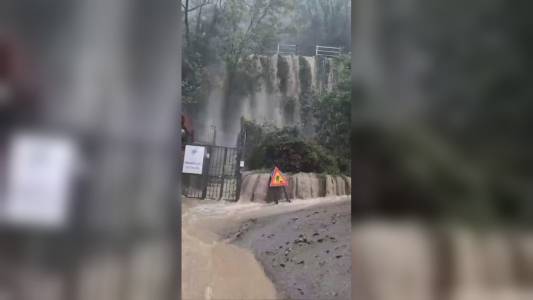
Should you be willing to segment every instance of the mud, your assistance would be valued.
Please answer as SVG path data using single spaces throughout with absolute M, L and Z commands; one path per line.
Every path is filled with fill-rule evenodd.
M 209 220 L 198 214 L 190 214 L 185 208 L 182 217 L 182 299 L 186 300 L 213 299 L 277 299 L 275 289 L 272 283 L 266 276 L 262 268 L 251 253 L 239 247 L 223 242 L 213 229 L 228 223 L 216 216 Z
M 267 274 L 277 288 L 279 299 L 351 299 L 351 252 L 350 243 L 351 239 L 350 210 L 350 202 L 345 202 L 332 205 L 323 205 L 283 214 L 260 218 L 252 218 L 241 224 L 237 230 L 231 231 L 225 236 L 237 245 L 250 249 L 261 263 Z
M 280 278 L 265 271 L 264 265 L 257 260 L 258 256 L 238 242 L 231 244 L 232 241 L 248 239 L 261 224 L 271 224 L 275 229 L 279 225 L 276 220 L 281 220 L 292 214 L 304 214 L 304 210 L 323 208 L 343 204 L 348 206 L 346 212 L 349 214 L 349 197 L 332 197 L 302 200 L 296 200 L 291 203 L 270 204 L 260 203 L 232 203 L 212 201 L 202 201 L 182 198 L 182 299 L 290 299 L 279 292 L 284 289 L 271 279 Z M 304 274 L 294 271 L 295 276 L 307 276 L 298 281 L 308 284 L 313 284 L 313 278 L 321 275 L 310 268 Z M 336 216 L 336 224 L 349 231 L 349 216 Z M 312 298 L 292 298 L 295 299 L 334 299 L 330 297 Z M 328 278 L 340 278 L 340 275 L 328 275 Z M 331 232 L 342 231 L 330 227 Z M 350 274 L 343 276 L 349 282 Z M 345 219 L 348 221 L 345 226 L 341 226 Z M 341 297 L 339 292 L 339 299 L 350 299 Z M 338 234 L 338 239 L 345 234 Z M 304 222 L 300 226 L 307 226 Z M 314 215 L 309 219 L 315 219 Z M 288 228 L 283 230 L 289 232 Z M 343 251 L 347 249 L 338 248 Z
M 323 197 L 329 197 L 351 195 L 351 178 L 346 176 L 338 175 L 326 175 L 311 173 L 297 173 L 295 174 L 285 174 L 290 185 L 286 188 L 287 196 L 291 199 L 311 199 Z M 262 202 L 266 203 L 285 200 L 285 195 L 282 189 L 272 189 L 268 187 L 269 185 L 270 173 L 260 173 L 252 172 L 243 174 L 240 197 L 239 202 Z

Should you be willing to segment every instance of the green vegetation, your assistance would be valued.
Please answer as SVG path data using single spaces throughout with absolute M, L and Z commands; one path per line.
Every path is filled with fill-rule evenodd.
M 294 0 L 219 0 L 215 1 L 195 0 L 184 0 L 182 4 L 185 26 L 185 36 L 184 65 L 182 73 L 182 88 L 185 107 L 189 109 L 202 105 L 206 98 L 204 93 L 210 85 L 208 73 L 218 73 L 221 78 L 225 74 L 226 79 L 223 83 L 228 93 L 224 96 L 230 99 L 246 92 L 254 82 L 254 77 L 243 76 L 250 70 L 246 66 L 246 58 L 253 54 L 263 53 L 267 50 L 274 49 L 279 36 L 284 29 L 280 18 L 294 9 Z
M 344 173 L 349 174 L 351 165 L 350 140 L 351 118 L 351 101 L 352 97 L 351 90 L 351 68 L 350 57 L 345 56 L 335 61 L 339 75 L 338 82 L 334 89 L 330 92 L 325 94 L 313 103 L 313 111 L 316 122 L 315 128 L 317 140 L 336 157 L 340 170 Z
M 256 82 L 254 76 L 250 76 L 246 64 L 247 58 L 255 54 L 271 54 L 279 42 L 284 43 L 298 44 L 301 52 L 305 55 L 314 55 L 314 47 L 319 42 L 328 45 L 334 45 L 346 48 L 350 48 L 350 1 L 346 0 L 218 0 L 214 1 L 198 0 L 181 0 L 185 29 L 185 45 L 183 58 L 182 89 L 184 108 L 190 111 L 196 111 L 207 101 L 206 92 L 214 85 L 224 85 L 226 92 L 225 99 L 220 99 L 226 103 L 236 102 Z M 223 82 L 209 82 L 215 75 L 226 78 Z M 283 59 L 278 67 L 283 72 Z M 281 90 L 285 91 L 286 84 L 281 83 Z
M 313 88 L 313 83 L 312 72 L 311 67 L 307 59 L 300 55 L 299 60 L 300 73 L 299 75 L 301 92 L 299 101 L 301 106 L 301 113 L 300 111 L 302 130 L 305 136 L 310 136 L 314 132 L 313 123 L 313 102 L 316 97 L 317 92 Z
M 314 94 L 308 95 L 311 102 L 307 108 L 309 116 L 315 127 L 314 133 L 310 135 L 302 133 L 302 128 L 293 127 L 277 128 L 268 124 L 257 124 L 251 121 L 245 121 L 244 126 L 247 136 L 244 158 L 249 169 L 269 168 L 276 164 L 286 172 L 311 172 L 335 174 L 341 173 L 349 176 L 351 167 L 350 140 L 351 84 L 350 79 L 351 71 L 349 57 L 343 57 L 335 61 L 339 72 L 339 81 L 335 89 L 318 97 Z M 287 98 L 286 106 L 294 103 L 297 99 Z
M 328 150 L 312 140 L 305 139 L 298 128 L 294 127 L 289 127 L 280 129 L 269 125 L 259 125 L 250 121 L 245 121 L 244 125 L 247 135 L 244 157 L 247 165 L 249 169 L 261 169 L 266 168 L 270 169 L 275 165 L 279 167 L 285 172 L 312 172 L 334 174 L 339 174 L 339 169 L 335 157 L 330 154 Z

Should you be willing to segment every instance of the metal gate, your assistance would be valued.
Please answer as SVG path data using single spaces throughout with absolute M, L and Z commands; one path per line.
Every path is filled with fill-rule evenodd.
M 183 192 L 186 197 L 217 200 L 237 201 L 239 196 L 240 188 L 240 172 L 239 168 L 240 156 L 240 152 L 237 148 L 208 145 L 195 145 L 205 147 L 206 151 L 204 158 L 203 170 L 201 175 L 186 174 L 182 174 Z

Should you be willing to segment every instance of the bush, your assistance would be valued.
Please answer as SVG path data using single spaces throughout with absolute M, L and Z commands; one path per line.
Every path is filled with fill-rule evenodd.
M 351 67 L 349 57 L 343 57 L 333 62 L 336 66 L 335 69 L 339 71 L 339 81 L 334 89 L 330 92 L 324 94 L 312 102 L 311 108 L 314 115 L 315 123 L 315 135 L 320 144 L 329 150 L 337 158 L 337 163 L 344 174 L 351 174 L 351 161 L 350 144 L 352 87 L 351 78 Z
M 306 140 L 296 127 L 287 127 L 279 129 L 268 125 L 259 125 L 249 121 L 245 121 L 244 125 L 247 133 L 247 139 L 245 147 L 244 158 L 249 169 L 273 168 L 274 165 L 279 167 L 283 172 L 310 172 L 334 174 L 339 173 L 339 168 L 335 157 L 328 153 L 326 149 L 311 140 Z

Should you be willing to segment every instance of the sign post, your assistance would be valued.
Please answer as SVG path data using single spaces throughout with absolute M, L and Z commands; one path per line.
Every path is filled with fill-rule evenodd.
M 183 168 L 182 172 L 186 174 L 192 174 L 201 175 L 203 172 L 203 165 L 205 153 L 205 147 L 201 146 L 186 145 L 183 163 Z
M 286 190 L 286 186 L 288 186 L 288 182 L 287 178 L 283 175 L 280 169 L 276 166 L 275 167 L 271 174 L 269 187 L 274 188 L 282 188 L 286 199 L 289 203 L 291 202 L 289 198 Z M 276 204 L 278 204 L 278 200 L 276 197 Z

